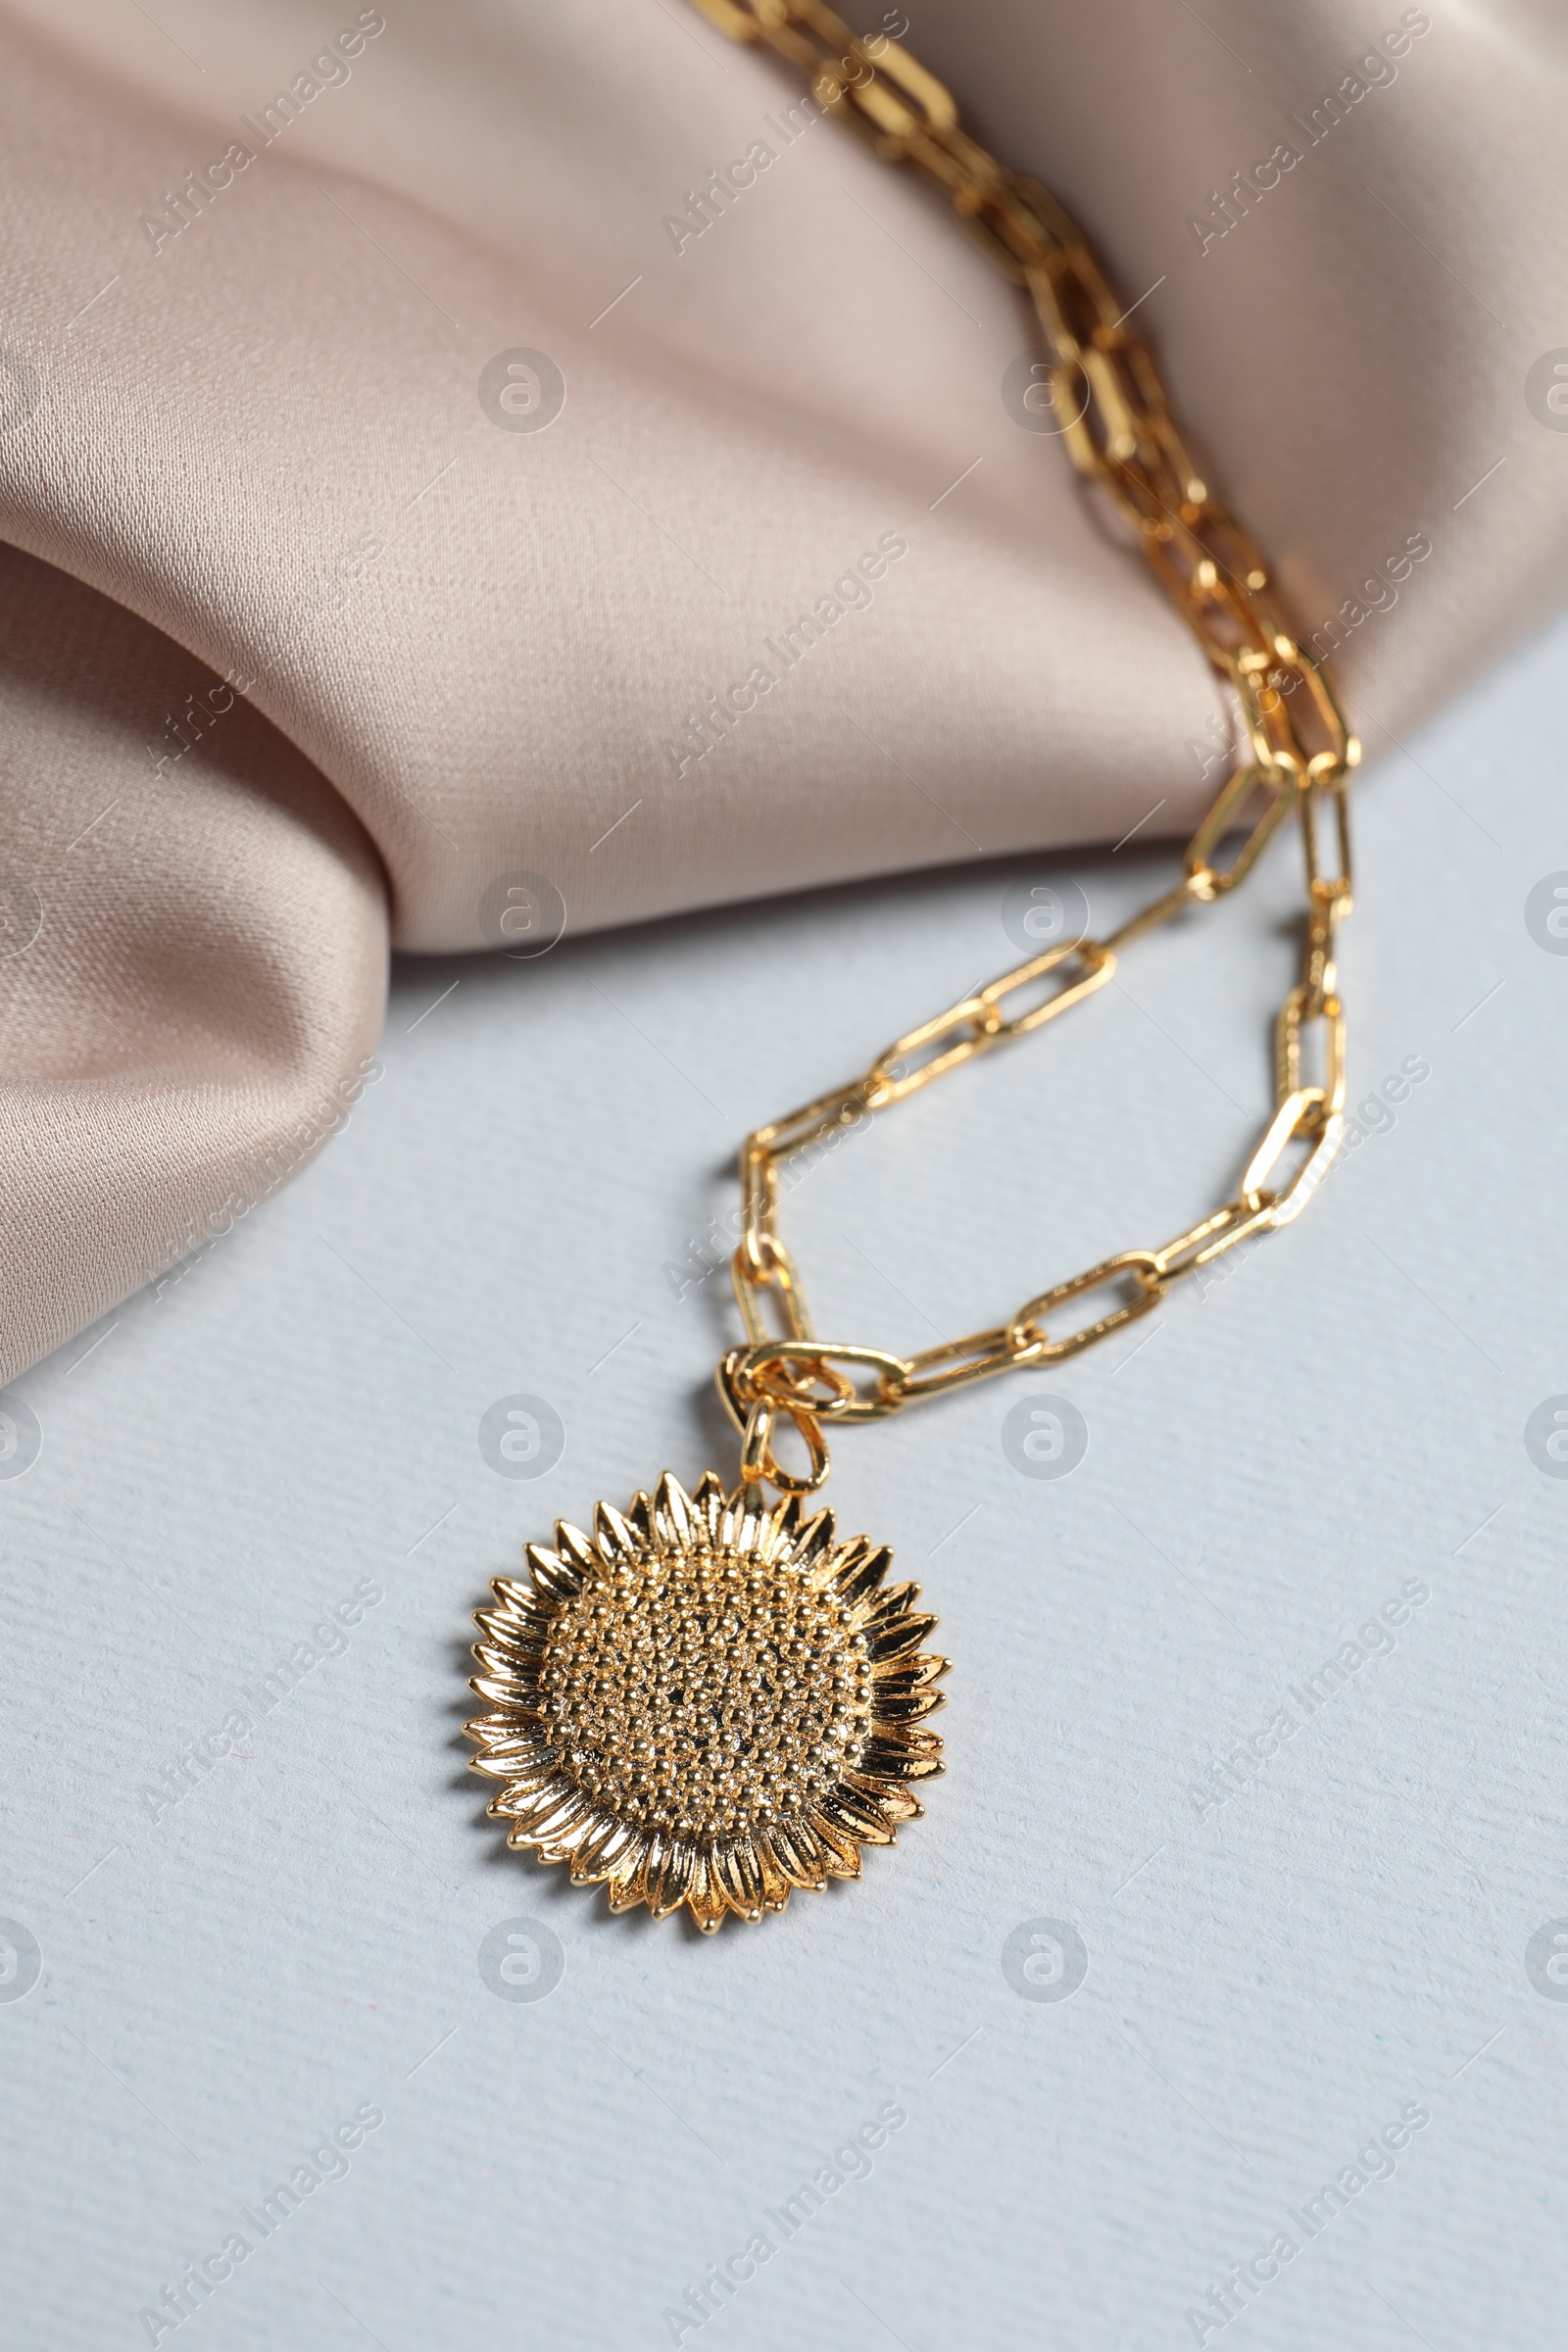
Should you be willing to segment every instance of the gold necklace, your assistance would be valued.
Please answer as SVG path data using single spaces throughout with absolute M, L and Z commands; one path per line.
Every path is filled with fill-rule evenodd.
M 721 1357 L 716 1383 L 742 1437 L 739 1484 L 730 1492 L 710 1471 L 690 1496 L 668 1473 L 623 1514 L 601 1502 L 591 1536 L 559 1522 L 554 1546 L 526 1545 L 532 1583 L 497 1579 L 479 1623 L 474 1690 L 494 1710 L 469 1724 L 474 1769 L 502 1783 L 489 1811 L 510 1823 L 509 1841 L 608 1889 L 612 1909 L 691 1910 L 701 1929 L 784 1908 L 791 1891 L 859 1875 L 862 1846 L 894 1843 L 898 1824 L 921 1812 L 912 1785 L 941 1771 L 941 1740 L 927 1725 L 948 1661 L 920 1649 L 936 1619 L 916 1612 L 917 1588 L 885 1583 L 892 1553 L 802 1510 L 829 1473 L 825 1428 L 878 1419 L 995 1373 L 1062 1361 L 1155 1307 L 1178 1280 L 1302 1212 L 1344 1135 L 1345 1024 L 1334 966 L 1336 926 L 1351 906 L 1347 786 L 1360 754 L 1322 667 L 1301 649 L 1273 600 L 1262 553 L 1213 497 L 1182 444 L 1159 376 L 1073 221 L 1045 187 L 1006 170 L 961 130 L 951 94 L 890 37 L 858 38 L 820 0 L 695 0 L 734 39 L 766 42 L 808 73 L 815 104 L 867 134 L 884 161 L 913 163 L 937 181 L 999 269 L 1031 297 L 1044 348 L 1038 370 L 1073 465 L 1109 499 L 1236 702 L 1246 751 L 1186 849 L 1181 880 L 1104 939 L 1055 946 L 903 1035 L 860 1077 L 748 1137 L 741 1153 L 743 1227 L 732 1275 L 748 1341 Z M 1212 904 L 1241 881 L 1293 809 L 1304 841 L 1306 936 L 1302 975 L 1276 1017 L 1276 1107 L 1231 1200 L 1161 1248 L 1127 1250 L 1029 1299 L 1005 1322 L 910 1356 L 816 1337 L 778 1219 L 778 1166 L 1003 1042 L 1056 1017 L 1108 982 L 1124 948 L 1188 907 Z M 807 1468 L 792 1473 L 773 1451 L 783 1422 L 805 1443 Z M 1302 1038 L 1321 1024 L 1321 1082 L 1302 1082 Z M 1102 1293 L 1111 1300 L 1096 1318 L 1061 1331 L 1062 1312 Z M 1320 829 L 1333 808 L 1333 856 L 1320 871 Z M 1293 1145 L 1299 1164 L 1272 1183 Z

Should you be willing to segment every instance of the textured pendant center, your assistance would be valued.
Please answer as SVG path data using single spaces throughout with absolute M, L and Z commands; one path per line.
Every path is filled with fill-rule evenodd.
M 752 1830 L 809 1811 L 833 1788 L 862 1743 L 872 1714 L 871 1669 L 863 1641 L 833 1594 L 811 1587 L 787 1566 L 764 1566 L 718 1548 L 646 1566 L 624 1566 L 592 1580 L 552 1623 L 539 1681 L 549 1735 L 571 1781 L 623 1819 L 701 1840 Z

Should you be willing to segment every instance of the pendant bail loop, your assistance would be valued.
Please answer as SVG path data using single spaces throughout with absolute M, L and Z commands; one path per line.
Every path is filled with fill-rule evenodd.
M 816 1493 L 825 1483 L 831 1468 L 828 1448 L 817 1418 L 802 1406 L 762 1393 L 755 1398 L 747 1418 L 741 1455 L 741 1479 L 744 1484 L 766 1482 L 788 1495 Z M 772 1440 L 778 1414 L 782 1413 L 792 1421 L 808 1449 L 810 1466 L 808 1474 L 802 1476 L 782 1468 L 773 1453 Z

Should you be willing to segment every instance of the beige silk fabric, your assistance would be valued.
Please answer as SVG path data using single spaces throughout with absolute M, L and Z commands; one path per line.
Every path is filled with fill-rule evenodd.
M 26 0 L 0 13 L 6 220 L 0 375 L 0 612 L 6 883 L 0 887 L 0 1196 L 6 1219 L 0 1378 L 35 1361 L 282 1181 L 333 1128 L 376 1042 L 388 949 L 480 949 L 510 876 L 547 876 L 579 930 L 898 867 L 1115 838 L 1162 802 L 1152 834 L 1190 826 L 1219 780 L 1214 686 L 1193 640 L 1077 492 L 1057 441 L 1009 414 L 1000 386 L 1029 339 L 1017 302 L 922 185 L 798 108 L 800 81 L 767 54 L 732 47 L 681 0 L 389 0 L 383 12 L 258 0 Z M 1568 521 L 1568 440 L 1525 378 L 1568 334 L 1568 57 L 1558 0 L 1174 5 L 1171 0 L 940 0 L 916 9 L 909 41 L 1003 158 L 1049 180 L 1091 232 L 1154 349 L 1214 480 L 1271 553 L 1303 632 L 1339 616 L 1339 678 L 1373 758 L 1558 601 Z M 486 365 L 521 349 L 560 370 L 565 404 L 543 430 L 514 428 L 554 379 L 480 401 Z M 752 705 L 706 736 L 689 719 L 751 678 Z M 750 155 L 698 235 L 687 197 Z

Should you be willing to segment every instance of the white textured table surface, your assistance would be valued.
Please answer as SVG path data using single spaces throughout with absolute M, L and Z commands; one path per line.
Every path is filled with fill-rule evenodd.
M 1558 627 L 1360 787 L 1358 910 L 1344 947 L 1355 1102 L 1422 1067 L 1299 1224 L 1099 1351 L 840 1440 L 831 1496 L 843 1520 L 892 1542 L 943 1619 L 951 1768 L 896 1853 L 869 1856 L 865 1879 L 710 1940 L 606 1907 L 506 1850 L 462 1764 L 467 1613 L 528 1537 L 654 1478 L 735 1462 L 709 1373 L 733 1325 L 721 1274 L 676 1297 L 665 1267 L 730 1206 L 729 1154 L 745 1128 L 858 1068 L 891 1035 L 1010 960 L 1001 901 L 1024 869 L 987 866 L 564 945 L 542 961 L 402 966 L 378 1082 L 324 1157 L 199 1262 L 21 1383 L 43 1451 L 0 1492 L 8 1719 L 0 1983 L 7 2340 L 64 2349 L 139 2343 L 167 2286 L 158 2341 L 304 2352 L 442 2346 L 1003 2346 L 1527 2347 L 1559 2338 L 1567 2291 L 1568 1967 L 1536 1933 L 1568 1913 L 1562 1798 L 1568 1480 L 1526 1421 L 1567 1387 L 1561 1079 L 1568 964 L 1526 928 L 1531 888 L 1568 865 L 1559 723 L 1568 627 Z M 874 1123 L 801 1186 L 788 1208 L 820 1324 L 908 1349 L 983 1322 L 1116 1247 L 1159 1243 L 1227 1195 L 1267 1106 L 1269 1012 L 1294 976 L 1295 848 L 1285 841 L 1240 901 L 1140 947 L 1092 1005 Z M 477 1444 L 486 1408 L 520 1392 L 555 1405 L 564 1456 L 534 1483 L 496 1476 Z M 1004 1415 L 1042 1390 L 1077 1406 L 1090 1444 L 1069 1477 L 1023 1477 L 1002 1449 Z M 174 1802 L 159 1782 L 291 1656 L 299 1684 Z M 545 1999 L 498 1998 L 479 1962 L 490 1930 L 521 1915 L 547 1932 L 506 1965 L 520 1980 L 558 1938 L 565 1972 Z M 1166 864 L 1138 844 L 1071 866 L 1102 929 Z M 350 1631 L 301 1642 L 366 1580 L 380 1593 Z M 1088 1976 L 1069 1984 L 1042 1920 L 1081 1937 Z

